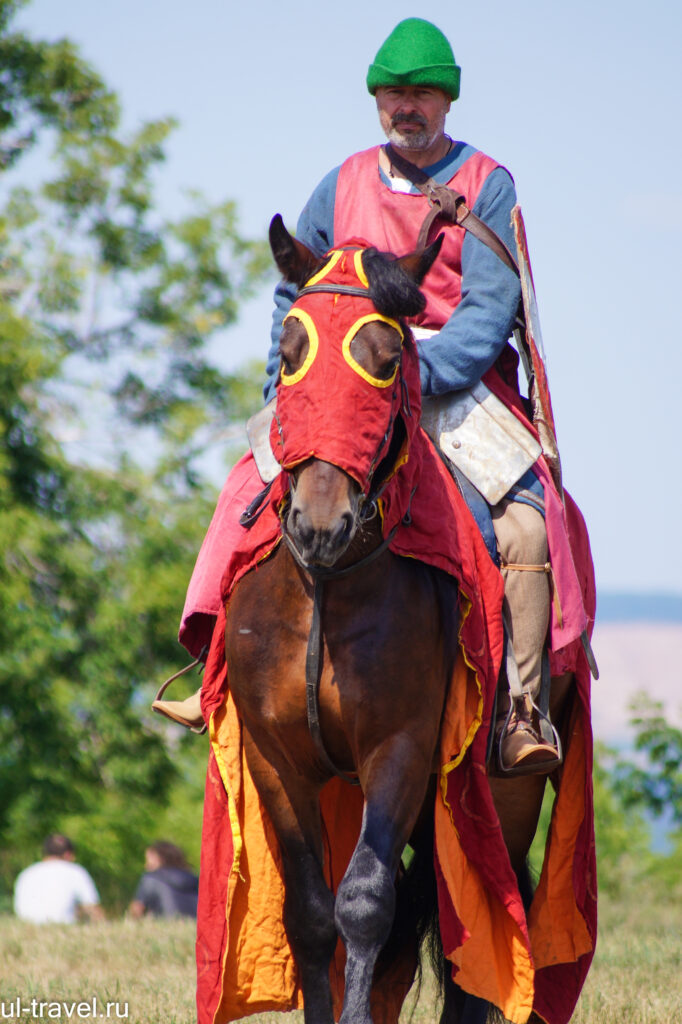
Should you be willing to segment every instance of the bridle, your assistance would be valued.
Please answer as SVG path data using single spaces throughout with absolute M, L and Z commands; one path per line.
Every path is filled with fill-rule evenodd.
M 336 776 L 353 785 L 360 785 L 358 774 L 346 772 L 335 765 L 325 747 L 321 731 L 319 707 L 319 692 L 322 656 L 322 605 L 325 582 L 342 579 L 371 564 L 388 550 L 401 523 L 397 523 L 383 540 L 365 556 L 343 568 L 316 566 L 306 562 L 298 550 L 286 526 L 289 507 L 288 502 L 280 512 L 282 536 L 295 562 L 311 578 L 313 586 L 313 612 L 306 653 L 306 708 L 308 727 L 318 755 L 325 767 Z M 405 414 L 411 416 L 401 366 L 397 371 L 400 378 L 399 390 L 403 400 L 392 409 L 389 424 L 371 464 L 367 485 L 367 493 L 362 496 L 358 516 L 362 522 L 367 522 L 376 515 L 378 498 L 388 481 L 388 477 L 375 488 L 373 484 L 374 473 L 384 450 L 390 447 L 399 409 L 402 405 Z M 368 289 L 349 285 L 317 283 L 298 290 L 297 297 L 315 292 L 323 292 L 371 298 Z M 401 522 L 409 525 L 409 507 Z
M 388 535 L 380 544 L 365 556 L 352 564 L 343 568 L 311 566 L 303 560 L 286 528 L 285 520 L 283 518 L 281 524 L 283 538 L 294 560 L 312 578 L 313 588 L 313 612 L 307 646 L 305 675 L 306 679 L 306 708 L 308 727 L 319 757 L 328 769 L 335 775 L 353 785 L 359 785 L 357 774 L 348 773 L 336 766 L 327 752 L 322 736 L 319 713 L 319 693 L 322 652 L 322 629 L 321 624 L 323 595 L 325 581 L 338 580 L 348 576 L 378 559 L 389 547 L 397 531 L 399 524 L 395 525 Z

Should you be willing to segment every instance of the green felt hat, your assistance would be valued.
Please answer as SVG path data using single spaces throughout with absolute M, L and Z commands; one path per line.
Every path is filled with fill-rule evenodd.
M 420 85 L 438 87 L 455 100 L 459 97 L 461 68 L 456 64 L 450 43 L 437 27 L 424 19 L 408 18 L 399 23 L 380 48 L 367 73 L 367 88 L 373 96 L 379 86 L 410 85 Z

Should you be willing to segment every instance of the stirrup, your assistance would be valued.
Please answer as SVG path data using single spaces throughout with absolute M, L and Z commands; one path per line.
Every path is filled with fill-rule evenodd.
M 563 763 L 563 753 L 560 737 L 549 716 L 550 669 L 548 651 L 543 649 L 539 707 L 533 699 L 532 694 L 522 686 L 510 636 L 510 628 L 508 614 L 503 611 L 504 649 L 504 664 L 509 692 L 509 707 L 501 729 L 494 720 L 491 724 L 491 733 L 494 737 L 491 751 L 493 755 L 489 763 L 490 774 L 500 777 L 510 777 L 531 774 L 550 774 Z M 502 751 L 503 742 L 519 701 L 524 701 L 527 718 L 525 724 L 539 746 L 556 755 L 544 761 L 534 761 L 506 766 Z M 533 710 L 537 714 L 539 730 L 537 734 L 532 720 Z M 497 691 L 495 704 L 497 708 Z
M 207 731 L 207 727 L 205 723 L 200 727 L 193 726 L 187 721 L 170 713 L 166 710 L 158 706 L 161 701 L 164 694 L 169 685 L 178 678 L 188 673 L 202 663 L 208 649 L 206 644 L 200 652 L 199 656 L 191 663 L 172 675 L 162 683 L 151 706 L 153 711 L 181 725 L 197 735 L 202 735 Z
M 501 777 L 511 777 L 534 774 L 550 774 L 563 764 L 563 751 L 560 737 L 548 714 L 538 707 L 530 694 L 528 694 L 531 707 L 537 714 L 546 731 L 548 726 L 552 733 L 553 743 L 548 742 L 542 737 L 538 737 L 529 720 L 528 724 L 533 733 L 542 745 L 553 748 L 556 753 L 556 758 L 527 764 L 505 766 L 502 751 L 502 745 L 515 709 L 515 702 L 511 699 L 509 708 L 503 724 L 496 737 L 495 744 L 494 774 Z

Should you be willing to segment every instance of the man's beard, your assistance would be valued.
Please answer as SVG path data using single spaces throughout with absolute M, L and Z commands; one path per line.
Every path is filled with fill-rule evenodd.
M 438 138 L 442 133 L 443 128 L 440 126 L 430 134 L 426 120 L 416 114 L 412 114 L 392 119 L 390 128 L 386 134 L 390 143 L 403 149 L 412 150 L 424 150 L 429 148 Z M 403 134 L 396 126 L 396 122 L 403 124 L 412 124 L 419 125 L 421 130 Z

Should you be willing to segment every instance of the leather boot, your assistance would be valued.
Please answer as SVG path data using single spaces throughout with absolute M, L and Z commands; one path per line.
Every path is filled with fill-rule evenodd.
M 199 688 L 194 694 L 182 701 L 158 700 L 153 701 L 151 706 L 154 711 L 165 716 L 179 724 L 194 731 L 204 732 L 206 728 L 201 710 L 200 695 L 201 691 Z
M 528 697 L 513 700 L 513 708 L 497 718 L 495 747 L 498 773 L 502 775 L 516 775 L 551 772 L 562 762 L 557 747 L 545 741 L 538 734 L 532 721 L 532 706 Z

